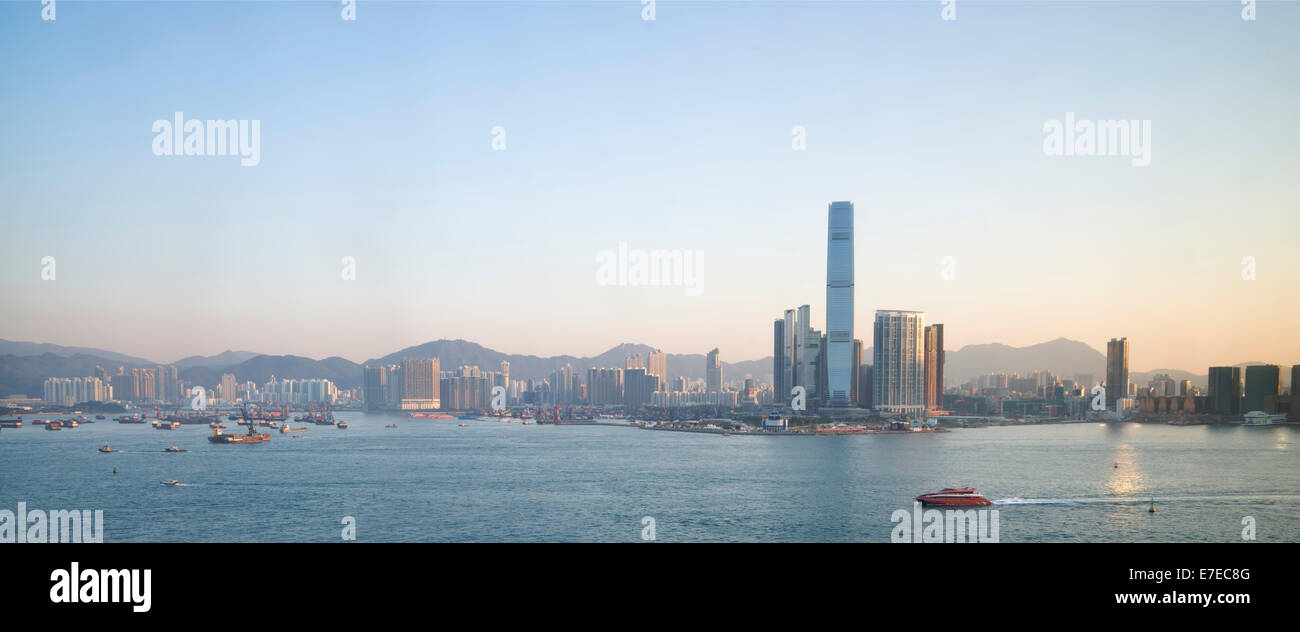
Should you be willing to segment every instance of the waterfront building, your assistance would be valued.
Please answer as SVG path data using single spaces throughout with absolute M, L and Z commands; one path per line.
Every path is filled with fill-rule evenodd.
M 927 411 L 943 408 L 944 376 L 943 370 L 945 359 L 944 351 L 943 324 L 926 325 L 924 332 L 925 340 L 925 403 Z
M 1115 405 L 1118 400 L 1136 392 L 1135 388 L 1130 390 L 1129 375 L 1129 344 L 1126 338 L 1112 339 L 1107 343 L 1106 405 L 1108 410 L 1116 410 Z
M 1266 409 L 1266 398 L 1278 396 L 1281 392 L 1282 376 L 1281 367 L 1277 365 L 1257 365 L 1246 367 L 1244 373 L 1245 383 L 1242 413 L 1257 411 L 1271 412 Z
M 1208 390 L 1210 411 L 1222 415 L 1234 416 L 1242 414 L 1242 376 L 1240 367 L 1230 366 L 1220 366 L 1218 367 L 1209 367 L 1208 382 Z
M 826 366 L 826 386 L 825 401 L 831 406 L 850 406 L 854 368 L 852 354 L 854 311 L 854 207 L 850 201 L 831 202 L 828 212 L 826 298 L 826 325 L 824 362 Z
M 789 391 L 787 384 L 788 374 L 788 361 L 786 357 L 785 320 L 781 319 L 775 319 L 773 327 L 773 387 L 778 399 L 785 397 Z
M 924 313 L 915 311 L 891 310 L 877 310 L 874 326 L 873 365 L 873 408 L 884 414 L 924 415 L 925 409 L 924 350 Z
M 440 358 L 406 358 L 401 361 L 402 391 L 400 408 L 404 410 L 421 410 L 436 409 L 440 407 Z

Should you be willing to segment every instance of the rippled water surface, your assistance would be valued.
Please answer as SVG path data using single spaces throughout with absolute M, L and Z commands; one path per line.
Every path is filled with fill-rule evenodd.
M 1300 463 L 1296 443 L 1300 428 L 1181 427 L 1147 424 L 1082 424 L 964 429 L 942 434 L 821 437 L 731 436 L 639 430 L 631 427 L 525 425 L 494 421 L 418 420 L 395 414 L 341 413 L 351 428 L 312 427 L 299 438 L 273 433 L 270 443 L 226 447 L 206 442 L 207 426 L 186 426 L 171 432 L 105 420 L 54 433 L 32 425 L 0 431 L 0 509 L 103 509 L 105 541 L 338 541 L 344 516 L 354 516 L 359 541 L 640 541 L 643 516 L 653 516 L 660 541 L 889 541 L 894 510 L 911 510 L 914 495 L 951 485 L 971 485 L 997 503 L 1001 541 L 1242 541 L 1243 518 L 1252 517 L 1260 541 L 1300 541 Z M 190 451 L 177 454 L 162 452 L 172 442 Z M 163 479 L 179 479 L 182 487 L 160 486 Z M 97 452 L 106 441 L 114 453 Z M 1146 511 L 1153 497 L 1157 513 Z

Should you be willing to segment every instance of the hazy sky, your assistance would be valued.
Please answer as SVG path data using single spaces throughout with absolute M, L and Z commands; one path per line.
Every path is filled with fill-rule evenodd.
M 48 23 L 38 2 L 0 2 L 0 338 L 104 347 L 161 361 L 231 349 L 362 360 L 436 338 L 465 338 L 508 353 L 588 355 L 625 341 L 652 344 L 674 353 L 703 353 L 717 345 L 728 362 L 771 354 L 773 319 L 805 302 L 824 329 L 826 209 L 832 199 L 856 203 L 856 337 L 869 340 L 874 309 L 914 309 L 945 325 L 948 348 L 987 342 L 1025 345 L 1065 336 L 1104 350 L 1108 337 L 1129 336 L 1134 370 L 1257 361 L 1300 362 L 1299 203 L 1300 3 L 1260 3 L 1256 21 L 1242 21 L 1239 2 L 958 2 L 957 21 L 944 21 L 940 2 L 657 2 L 655 21 L 643 21 L 640 2 L 359 2 L 356 21 L 342 21 L 338 2 L 63 2 Z M 152 124 L 179 111 L 187 118 L 260 120 L 260 165 L 241 168 L 238 157 L 154 156 Z M 1127 156 L 1045 156 L 1044 124 L 1069 112 L 1079 119 L 1151 120 L 1151 164 L 1135 168 Z M 703 250 L 702 293 L 689 297 L 683 288 L 597 285 L 598 252 L 628 248 Z M 43 256 L 56 257 L 56 280 L 41 280 Z M 356 280 L 340 278 L 344 256 L 356 257 Z M 806 129 L 806 150 L 792 149 L 793 127 Z M 1242 280 L 1244 256 L 1255 257 L 1255 281 Z M 954 258 L 955 280 L 941 279 L 942 257 Z M 491 147 L 496 126 L 505 128 L 505 151 Z

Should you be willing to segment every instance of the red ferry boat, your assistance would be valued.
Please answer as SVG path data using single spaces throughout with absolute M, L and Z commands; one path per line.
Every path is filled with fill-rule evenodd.
M 916 500 L 925 505 L 958 506 L 985 506 L 994 504 L 990 500 L 979 494 L 971 487 L 960 487 L 956 488 L 946 488 L 940 491 L 917 496 Z

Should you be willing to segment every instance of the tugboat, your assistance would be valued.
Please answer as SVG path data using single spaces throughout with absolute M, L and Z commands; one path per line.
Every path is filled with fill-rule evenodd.
M 98 451 L 102 453 L 111 453 L 112 451 L 111 447 L 106 443 L 103 447 L 99 448 Z
M 946 488 L 940 491 L 917 496 L 916 500 L 925 505 L 952 506 L 986 506 L 994 503 L 978 493 L 971 487 L 960 487 L 958 488 Z

